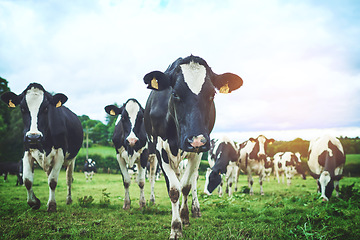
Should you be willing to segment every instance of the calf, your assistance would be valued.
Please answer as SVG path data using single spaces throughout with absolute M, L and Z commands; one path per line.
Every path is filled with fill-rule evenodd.
M 302 166 L 300 155 L 300 153 L 284 152 L 279 152 L 274 155 L 274 171 L 278 181 L 278 183 L 280 183 L 280 179 L 279 175 L 282 175 L 282 181 L 284 184 L 284 174 L 285 174 L 287 181 L 287 185 L 291 185 L 291 180 L 295 174 L 301 174 L 303 179 L 305 180 L 306 178 L 305 172 Z
M 338 139 L 330 135 L 326 135 L 321 137 L 314 139 L 310 141 L 308 156 L 308 164 L 311 176 L 313 176 L 317 181 L 318 186 L 318 190 L 321 194 L 321 198 L 325 201 L 329 201 L 335 186 L 336 194 L 339 197 L 339 180 L 342 178 L 343 168 L 345 164 L 345 156 L 344 151 L 342 145 Z
M 50 212 L 56 211 L 55 189 L 57 184 L 59 173 L 63 165 L 67 167 L 66 174 L 66 179 L 68 191 L 67 196 L 67 204 L 72 203 L 71 192 L 71 187 L 76 156 L 82 145 L 83 137 L 83 131 L 80 120 L 75 114 L 63 105 L 67 101 L 67 97 L 63 94 L 57 94 L 53 95 L 46 91 L 43 86 L 37 83 L 31 83 L 20 95 L 10 92 L 4 93 L 0 98 L 12 108 L 20 105 L 24 126 L 24 139 L 25 150 L 23 160 L 23 177 L 27 192 L 27 203 L 34 209 L 40 209 L 40 201 L 35 195 L 32 188 L 33 184 L 34 171 L 33 167 L 34 161 L 37 161 L 38 165 L 42 167 L 47 174 L 50 191 L 47 210 Z
M 229 73 L 216 75 L 202 58 L 191 56 L 184 58 L 180 58 L 171 64 L 165 72 L 156 71 L 145 74 L 144 81 L 152 91 L 149 95 L 145 109 L 145 125 L 149 138 L 149 151 L 156 154 L 166 179 L 167 187 L 172 206 L 172 218 L 170 239 L 175 239 L 181 236 L 183 224 L 189 224 L 189 213 L 187 203 L 187 198 L 191 188 L 192 189 L 193 201 L 192 208 L 193 216 L 200 216 L 200 210 L 196 192 L 196 177 L 202 154 L 210 149 L 210 133 L 215 123 L 215 108 L 213 100 L 217 89 L 222 93 L 229 93 L 242 85 L 242 79 L 236 75 Z M 188 163 L 183 176 L 179 179 L 178 170 L 179 162 L 187 156 Z M 183 198 L 181 208 L 179 204 L 179 200 L 182 192 Z
M 84 172 L 86 179 L 87 183 L 89 177 L 91 181 L 94 174 L 96 171 L 96 162 L 89 158 L 86 162 L 85 160 L 84 168 Z
M 3 175 L 4 177 L 4 183 L 7 179 L 7 175 L 9 174 L 18 176 L 17 177 L 16 187 L 17 186 L 19 185 L 23 185 L 23 181 L 22 177 L 23 173 L 23 166 L 22 159 L 18 162 L 0 162 L 0 175 Z
M 121 171 L 123 178 L 123 183 L 125 190 L 125 196 L 123 209 L 128 210 L 131 203 L 129 193 L 129 187 L 131 183 L 131 177 L 127 168 L 137 164 L 138 173 L 137 178 L 137 183 L 140 189 L 140 197 L 139 202 L 140 208 L 144 207 L 146 203 L 144 194 L 145 174 L 149 155 L 147 147 L 147 138 L 144 123 L 144 110 L 140 104 L 136 99 L 129 99 L 120 108 L 113 105 L 109 105 L 105 107 L 105 111 L 112 116 L 116 116 L 120 115 L 117 120 L 112 139 L 116 150 L 116 155 Z M 152 177 L 150 177 L 152 187 L 151 202 L 155 202 L 155 196 L 153 191 L 154 177 L 154 171 L 151 171 Z M 152 161 L 149 163 L 154 165 L 150 167 L 155 169 L 156 165 L 156 161 Z
M 252 189 L 253 182 L 252 173 L 259 175 L 260 192 L 262 196 L 264 194 L 262 185 L 265 174 L 265 162 L 267 155 L 266 156 L 267 145 L 272 143 L 276 140 L 272 139 L 267 139 L 265 136 L 261 135 L 255 139 L 251 138 L 243 143 L 238 145 L 240 156 L 239 162 L 240 170 L 245 173 L 248 177 L 248 183 L 250 190 L 250 195 L 253 195 L 253 187 Z M 237 179 L 235 183 L 235 192 L 237 189 L 237 184 L 238 180 L 239 172 L 238 173 Z
M 212 156 L 216 157 L 215 158 L 215 163 L 212 167 L 210 171 L 207 172 L 206 176 L 206 180 L 205 184 L 204 193 L 210 195 L 216 187 L 220 185 L 219 194 L 221 197 L 222 191 L 221 186 L 222 179 L 221 175 L 226 173 L 226 177 L 225 177 L 227 185 L 226 189 L 230 197 L 232 194 L 231 190 L 233 182 L 236 180 L 236 175 L 238 171 L 238 167 L 237 163 L 239 158 L 239 155 L 236 147 L 233 141 L 231 141 L 228 137 L 224 137 L 218 141 L 219 143 L 214 147 Z

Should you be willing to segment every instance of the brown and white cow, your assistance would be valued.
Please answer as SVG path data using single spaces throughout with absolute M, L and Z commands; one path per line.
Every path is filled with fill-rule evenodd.
M 282 183 L 284 183 L 284 174 L 286 177 L 287 181 L 287 185 L 291 185 L 291 181 L 295 174 L 300 174 L 305 181 L 306 178 L 305 171 L 302 166 L 301 160 L 301 156 L 299 152 L 294 153 L 290 152 L 279 152 L 274 155 L 274 169 L 275 175 L 277 178 L 279 184 L 280 182 L 280 174 L 282 177 Z
M 335 187 L 337 197 L 339 194 L 339 180 L 342 178 L 343 168 L 345 164 L 345 154 L 342 145 L 338 139 L 330 135 L 326 135 L 321 137 L 314 139 L 310 141 L 308 156 L 309 157 L 308 164 L 311 176 L 313 176 L 317 181 L 318 186 L 318 190 L 321 194 L 321 199 L 322 197 L 324 201 L 328 201 L 331 196 Z
M 183 225 L 189 224 L 189 213 L 187 202 L 189 192 L 192 188 L 193 202 L 192 208 L 193 216 L 200 216 L 200 210 L 196 192 L 196 178 L 202 154 L 210 149 L 210 134 L 215 122 L 215 114 L 214 97 L 217 89 L 222 93 L 229 93 L 241 87 L 243 82 L 241 78 L 231 73 L 226 73 L 219 75 L 213 72 L 204 59 L 192 55 L 185 58 L 180 58 L 171 64 L 165 72 L 155 71 L 149 73 L 144 77 L 144 81 L 152 91 L 149 95 L 145 109 L 145 125 L 149 138 L 149 153 L 155 153 L 158 158 L 166 180 L 168 193 L 172 206 L 172 215 L 170 239 L 178 239 L 182 234 Z M 183 176 L 180 180 L 177 173 L 179 164 L 186 156 L 189 160 Z M 179 201 L 181 194 L 183 200 L 180 208 Z
M 267 156 L 266 152 L 268 144 L 271 144 L 276 140 L 272 139 L 267 139 L 264 135 L 260 135 L 255 139 L 251 138 L 243 143 L 237 145 L 239 149 L 240 154 L 239 165 L 241 171 L 248 175 L 248 185 L 250 189 L 250 195 L 253 195 L 253 179 L 252 175 L 254 174 L 259 175 L 260 193 L 262 195 L 264 195 L 263 187 L 262 185 L 265 174 L 265 161 Z M 238 174 L 237 179 L 235 183 L 235 192 L 237 189 L 238 177 L 240 173 L 239 171 Z

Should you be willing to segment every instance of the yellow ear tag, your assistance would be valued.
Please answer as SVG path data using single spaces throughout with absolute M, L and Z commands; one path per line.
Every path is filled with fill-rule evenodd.
M 220 88 L 219 92 L 225 94 L 229 93 L 230 89 L 228 85 L 228 83 L 225 84 L 225 85 Z
M 270 143 L 269 141 L 269 145 L 272 145 L 273 144 L 272 140 Z
M 13 104 L 11 100 L 9 100 L 8 107 L 15 108 L 16 107 L 14 103 Z
M 110 111 L 110 115 L 115 116 L 116 115 L 114 110 L 112 108 Z
M 63 106 L 62 105 L 61 101 L 59 100 L 60 101 L 56 104 L 56 108 Z
M 153 89 L 158 89 L 158 83 L 155 77 L 151 80 L 151 87 L 155 88 Z

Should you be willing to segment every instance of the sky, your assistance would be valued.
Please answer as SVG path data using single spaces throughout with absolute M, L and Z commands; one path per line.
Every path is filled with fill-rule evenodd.
M 149 0 L 145 1 L 127 0 L 82 0 L 72 1 L 0 0 L 0 76 L 8 81 L 11 90 L 19 95 L 32 82 L 41 83 L 48 92 L 63 93 L 68 96 L 67 106 L 78 115 L 87 115 L 91 118 L 105 122 L 105 106 L 116 102 L 120 105 L 130 98 L 137 98 L 144 108 L 149 92 L 143 81 L 144 74 L 156 70 L 165 71 L 168 66 L 179 57 L 186 57 L 191 54 L 203 57 L 216 74 L 231 72 L 240 76 L 244 82 L 243 86 L 230 94 L 216 94 L 215 101 L 217 113 L 214 134 L 235 133 L 295 133 L 302 137 L 306 130 L 325 129 L 346 129 L 349 135 L 360 136 L 360 13 L 360 0 L 322 0 L 314 1 L 258 0 L 252 1 L 230 0 Z

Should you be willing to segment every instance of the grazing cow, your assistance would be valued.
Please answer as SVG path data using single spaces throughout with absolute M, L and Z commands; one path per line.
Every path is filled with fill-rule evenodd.
M 207 171 L 205 184 L 204 193 L 210 195 L 216 187 L 220 185 L 219 194 L 221 197 L 222 193 L 222 189 L 221 187 L 222 183 L 222 179 L 221 175 L 226 173 L 225 179 L 227 183 L 227 187 L 226 188 L 229 196 L 231 196 L 232 192 L 231 190 L 233 182 L 235 182 L 237 173 L 238 171 L 238 167 L 237 163 L 239 158 L 239 154 L 237 149 L 233 141 L 232 141 L 227 137 L 223 137 L 215 146 L 211 154 L 211 155 L 215 157 L 215 163 L 212 167 L 210 171 Z
M 144 81 L 152 91 L 149 95 L 145 109 L 145 125 L 149 140 L 149 152 L 155 153 L 158 158 L 166 180 L 168 192 L 172 206 L 172 218 L 170 240 L 182 236 L 182 226 L 189 223 L 189 213 L 187 203 L 187 198 L 191 188 L 193 197 L 192 212 L 194 217 L 200 217 L 200 210 L 196 192 L 196 177 L 202 154 L 210 149 L 210 136 L 215 120 L 215 108 L 213 100 L 217 89 L 222 93 L 229 93 L 238 88 L 242 85 L 242 79 L 235 74 L 227 73 L 220 75 L 215 74 L 202 58 L 191 56 L 184 58 L 180 58 L 171 64 L 165 72 L 155 71 L 149 73 L 144 77 Z M 180 161 L 186 157 L 188 158 L 188 164 L 180 181 L 177 174 Z M 181 209 L 178 202 L 182 193 L 183 197 Z
M 89 177 L 91 181 L 94 174 L 96 171 L 96 162 L 89 158 L 86 162 L 85 160 L 84 168 L 84 172 L 86 179 L 87 183 Z
M 138 173 L 137 178 L 137 183 L 140 189 L 140 197 L 139 202 L 140 208 L 145 206 L 146 202 L 144 194 L 145 174 L 149 155 L 147 147 L 147 138 L 144 123 L 144 110 L 140 104 L 136 99 L 128 99 L 120 108 L 113 105 L 109 105 L 105 107 L 105 111 L 112 116 L 116 116 L 120 115 L 117 120 L 112 139 L 116 150 L 116 155 L 121 171 L 123 178 L 123 183 L 125 190 L 125 196 L 123 209 L 128 210 L 131 204 L 129 193 L 129 187 L 131 183 L 131 177 L 127 168 L 137 164 Z M 155 200 L 154 192 L 152 190 L 150 202 L 154 202 Z M 153 166 L 154 170 L 156 166 L 156 161 L 152 161 Z M 155 183 L 152 180 L 152 185 Z
M 253 182 L 252 173 L 259 175 L 260 193 L 262 195 L 264 195 L 262 183 L 265 175 L 265 162 L 267 155 L 266 156 L 267 145 L 272 143 L 276 140 L 272 139 L 267 139 L 264 135 L 260 135 L 255 139 L 251 138 L 243 143 L 238 145 L 240 153 L 240 160 L 239 162 L 240 170 L 245 173 L 248 177 L 248 185 L 250 189 L 250 195 L 253 195 L 253 187 L 252 189 Z M 235 192 L 237 189 L 237 184 L 238 180 L 239 172 L 238 173 L 237 179 L 235 183 Z
M 31 83 L 20 95 L 10 92 L 4 93 L 0 98 L 11 107 L 20 106 L 22 114 L 24 126 L 24 140 L 25 150 L 23 160 L 23 177 L 27 192 L 27 203 L 34 209 L 40 209 L 40 201 L 35 195 L 32 188 L 33 184 L 34 171 L 33 169 L 34 159 L 43 168 L 47 175 L 50 190 L 47 210 L 50 212 L 56 211 L 55 189 L 57 185 L 58 177 L 62 166 L 67 167 L 66 174 L 66 180 L 68 189 L 67 198 L 67 204 L 72 203 L 71 192 L 71 187 L 76 156 L 82 145 L 83 137 L 83 131 L 80 120 L 75 114 L 63 105 L 67 101 L 67 97 L 63 94 L 57 94 L 53 95 L 46 91 L 43 86 L 37 83 Z
M 7 179 L 7 175 L 9 174 L 18 176 L 17 177 L 16 187 L 17 186 L 19 185 L 23 185 L 23 181 L 22 177 L 23 173 L 23 166 L 22 159 L 18 162 L 0 162 L 0 175 L 3 175 L 4 177 L 4 183 Z
M 282 175 L 282 183 L 284 183 L 284 174 L 285 174 L 287 181 L 287 185 L 291 186 L 291 180 L 295 174 L 300 174 L 305 181 L 306 178 L 305 171 L 302 166 L 300 153 L 298 152 L 294 153 L 290 152 L 279 152 L 274 155 L 274 171 L 278 181 L 279 184 L 280 182 L 280 177 L 278 176 Z
M 318 186 L 318 190 L 321 194 L 321 198 L 325 201 L 329 201 L 335 186 L 336 194 L 339 197 L 339 180 L 342 178 L 343 168 L 345 164 L 345 156 L 343 148 L 339 140 L 331 135 L 326 135 L 321 137 L 314 139 L 310 141 L 308 156 L 308 164 L 311 176 L 313 176 L 317 181 Z
M 264 164 L 265 170 L 264 169 L 265 173 L 265 177 L 263 178 L 267 179 L 268 183 L 270 180 L 270 176 L 273 171 L 274 165 L 274 164 L 273 160 L 269 157 L 267 157 L 265 161 L 265 166 Z

